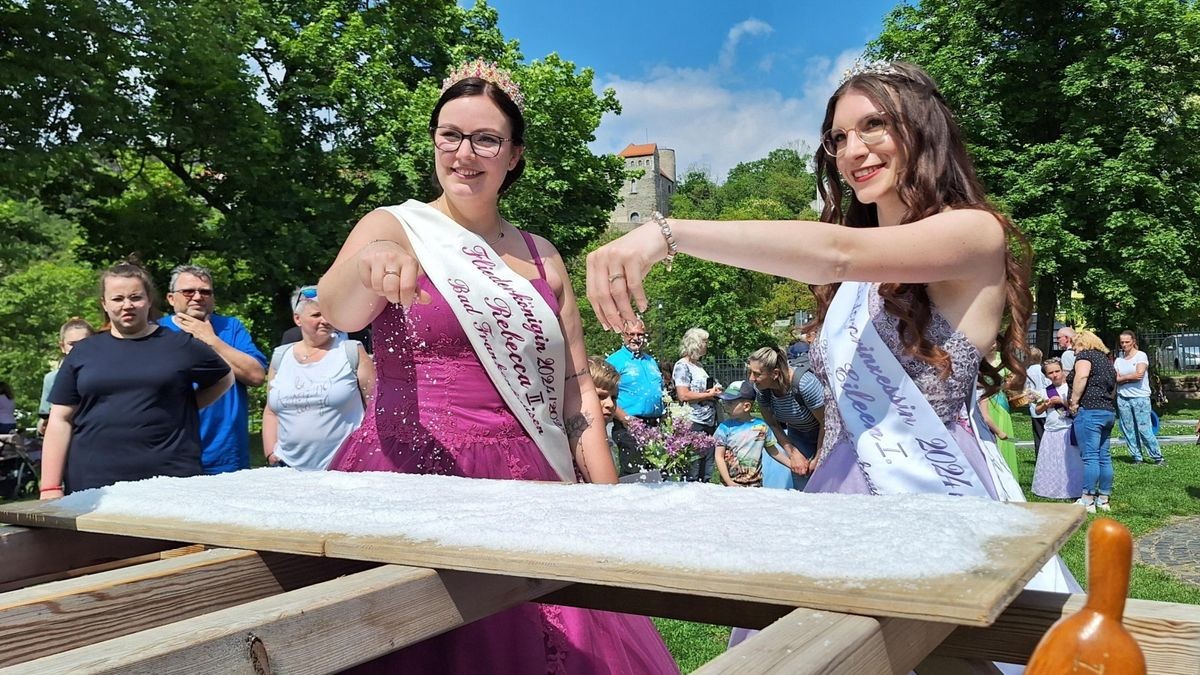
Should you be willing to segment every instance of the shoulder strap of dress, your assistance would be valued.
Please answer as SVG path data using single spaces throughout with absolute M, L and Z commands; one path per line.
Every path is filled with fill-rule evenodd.
M 523 230 L 519 230 L 527 245 L 532 257 L 533 261 L 537 268 L 541 279 L 546 281 L 546 275 L 542 259 L 538 251 L 535 243 L 531 234 Z

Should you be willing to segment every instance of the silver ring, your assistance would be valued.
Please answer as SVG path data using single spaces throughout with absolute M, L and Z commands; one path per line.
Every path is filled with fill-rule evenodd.
M 618 273 L 610 276 L 609 279 L 610 284 L 616 280 L 625 278 L 625 275 L 622 273 Z

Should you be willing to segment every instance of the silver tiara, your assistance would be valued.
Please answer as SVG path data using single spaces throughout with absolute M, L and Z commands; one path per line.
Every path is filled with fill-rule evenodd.
M 849 80 L 854 77 L 862 75 L 900 75 L 900 71 L 893 66 L 891 62 L 887 61 L 864 61 L 861 59 L 857 59 L 852 66 L 843 73 L 839 86 L 843 85 Z

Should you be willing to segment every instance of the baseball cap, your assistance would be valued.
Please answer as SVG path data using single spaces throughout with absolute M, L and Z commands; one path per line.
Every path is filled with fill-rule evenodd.
M 728 388 L 719 395 L 720 399 L 725 401 L 746 400 L 754 400 L 756 396 L 755 388 L 752 382 L 748 380 L 743 380 L 731 383 Z

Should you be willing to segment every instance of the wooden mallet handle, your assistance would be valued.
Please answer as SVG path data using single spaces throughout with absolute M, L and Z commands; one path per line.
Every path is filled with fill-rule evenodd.
M 1084 607 L 1078 612 L 1055 623 L 1042 638 L 1034 652 L 1026 670 L 1027 675 L 1060 675 L 1066 673 L 1083 673 L 1110 675 L 1142 675 L 1146 673 L 1145 659 L 1137 643 L 1122 623 L 1132 561 L 1132 539 L 1128 529 L 1117 521 L 1107 518 L 1097 518 L 1088 530 L 1088 596 Z

